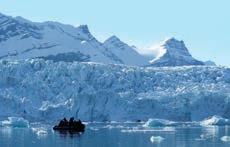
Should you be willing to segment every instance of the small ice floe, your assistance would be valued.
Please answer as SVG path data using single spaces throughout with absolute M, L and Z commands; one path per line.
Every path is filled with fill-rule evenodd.
M 175 127 L 165 127 L 160 131 L 163 132 L 161 131 L 166 132 L 172 132 L 176 131 Z
M 93 131 L 98 131 L 100 129 L 98 128 L 92 127 L 88 128 Z
M 81 44 L 84 44 L 88 41 L 83 40 L 82 42 L 81 40 Z
M 177 123 L 172 121 L 161 119 L 150 119 L 142 126 L 145 127 L 157 127 L 172 126 L 176 126 L 177 124 Z
M 230 136 L 223 136 L 222 138 L 221 136 L 221 141 L 226 142 L 230 142 Z
M 148 132 L 152 132 L 155 130 L 147 129 L 122 129 L 121 132 L 124 133 L 133 133 L 144 132 L 144 133 Z
M 31 128 L 33 132 L 35 132 L 38 137 L 44 137 L 48 135 L 47 129 L 43 127 L 39 127 L 37 128 Z
M 200 138 L 204 140 L 215 137 L 211 134 L 202 134 L 201 133 Z
M 205 126 L 210 126 L 215 125 L 219 126 L 230 125 L 230 120 L 228 119 L 223 118 L 220 116 L 215 116 L 217 115 L 210 117 L 200 122 L 200 125 Z
M 203 141 L 207 139 L 199 138 L 195 138 L 195 141 Z
M 160 136 L 151 136 L 150 139 L 151 142 L 154 143 L 158 143 L 162 142 L 165 138 L 164 138 Z
M 1 122 L 1 126 L 6 127 L 23 127 L 28 128 L 29 126 L 29 121 L 24 119 L 25 118 L 17 117 L 8 117 L 8 120 L 5 120 Z
M 107 125 L 102 128 L 113 129 L 120 129 L 129 128 L 129 127 L 122 125 L 115 125 L 109 124 L 111 125 Z
M 124 133 L 128 133 L 143 132 L 145 133 L 150 132 L 175 132 L 176 131 L 175 128 L 171 127 L 156 128 L 152 129 L 154 128 L 149 129 L 151 128 L 141 128 L 135 127 L 137 128 L 126 129 L 122 129 L 121 132 Z
M 211 138 L 214 137 L 208 134 L 202 134 L 201 133 L 200 138 L 195 138 L 196 141 L 203 141 Z

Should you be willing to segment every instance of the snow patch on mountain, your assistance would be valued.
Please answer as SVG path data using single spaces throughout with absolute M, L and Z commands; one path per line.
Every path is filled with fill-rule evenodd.
M 136 51 L 134 46 L 132 46 L 132 47 L 123 42 L 118 38 L 115 36 L 111 36 L 113 37 L 108 38 L 103 44 L 106 48 L 120 58 L 124 63 L 124 64 L 129 65 L 134 65 L 143 66 L 149 64 L 147 59 L 143 56 L 141 55 Z
M 186 47 L 183 41 L 179 41 L 174 38 L 170 38 L 165 41 L 164 42 L 159 48 L 159 53 L 157 57 L 151 61 L 150 61 L 152 66 L 177 66 L 194 65 L 204 65 L 204 63 L 193 58 Z

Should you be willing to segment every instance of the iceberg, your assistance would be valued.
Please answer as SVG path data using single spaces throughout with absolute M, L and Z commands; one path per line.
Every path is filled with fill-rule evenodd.
M 129 133 L 142 132 L 146 133 L 147 132 L 175 132 L 176 131 L 175 128 L 171 127 L 156 128 L 153 129 L 149 128 L 143 128 L 135 127 L 137 128 L 132 128 L 122 129 L 121 132 L 125 133 Z
M 17 117 L 8 117 L 8 120 L 5 120 L 1 122 L 2 126 L 9 127 L 23 127 L 28 128 L 29 126 L 29 121 L 24 119 L 25 118 Z
M 151 136 L 150 139 L 151 142 L 154 143 L 158 143 L 162 142 L 165 138 L 164 138 L 160 136 Z
M 175 126 L 178 124 L 175 122 L 163 119 L 150 119 L 142 126 L 145 127 L 160 127 L 171 126 Z
M 223 136 L 222 138 L 221 136 L 221 141 L 226 142 L 230 142 L 230 136 Z
M 35 127 L 31 128 L 33 132 L 35 132 L 38 137 L 43 137 L 47 136 L 48 132 L 46 128 L 42 127 Z
M 214 125 L 219 126 L 230 125 L 230 120 L 228 119 L 226 119 L 220 116 L 215 116 L 217 115 L 210 117 L 200 122 L 202 123 L 199 123 L 203 126 L 210 126 Z

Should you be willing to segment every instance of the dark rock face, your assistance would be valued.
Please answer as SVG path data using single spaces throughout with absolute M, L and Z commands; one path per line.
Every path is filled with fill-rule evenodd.
M 51 60 L 55 62 L 61 61 L 68 62 L 78 61 L 79 62 L 85 62 L 90 61 L 90 57 L 89 55 L 85 55 L 79 52 L 75 53 L 76 52 L 70 52 L 68 53 L 62 53 L 55 55 L 51 55 L 44 57 L 39 57 L 37 58 L 42 58 L 46 60 Z
M 0 42 L 5 41 L 10 38 L 13 37 L 17 36 L 21 36 L 21 39 L 25 39 L 31 37 L 38 39 L 42 39 L 42 34 L 38 32 L 41 28 L 38 27 L 34 25 L 30 24 L 17 21 L 14 19 L 1 14 L 0 17 Z

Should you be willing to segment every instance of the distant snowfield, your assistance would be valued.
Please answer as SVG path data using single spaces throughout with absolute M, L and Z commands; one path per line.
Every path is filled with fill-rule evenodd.
M 70 63 L 46 61 L 41 59 L 31 60 L 11 61 L 0 61 L 0 119 L 5 119 L 9 116 L 22 117 L 30 121 L 56 121 L 61 118 L 73 116 L 81 119 L 85 121 L 133 121 L 142 120 L 146 121 L 150 118 L 166 119 L 176 121 L 198 121 L 213 115 L 217 115 L 226 118 L 230 118 L 230 68 L 225 67 L 203 66 L 162 67 L 158 68 L 148 67 L 148 68 L 117 65 L 108 65 L 92 63 L 84 63 L 76 62 Z

